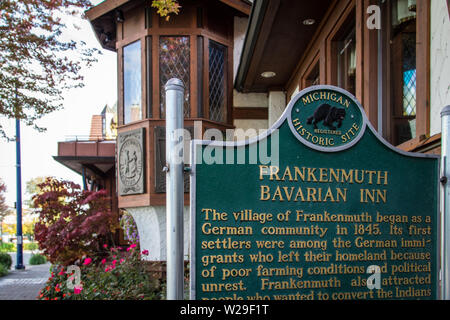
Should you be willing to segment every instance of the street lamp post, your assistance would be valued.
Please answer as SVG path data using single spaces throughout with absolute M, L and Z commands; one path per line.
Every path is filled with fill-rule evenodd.
M 16 204 L 17 224 L 17 230 L 16 234 L 17 238 L 17 248 L 16 255 L 17 253 L 16 264 L 15 269 L 25 269 L 25 266 L 23 264 L 23 256 L 22 221 L 22 201 L 21 178 L 21 161 L 20 138 L 20 119 L 16 117 L 16 168 L 17 200 Z

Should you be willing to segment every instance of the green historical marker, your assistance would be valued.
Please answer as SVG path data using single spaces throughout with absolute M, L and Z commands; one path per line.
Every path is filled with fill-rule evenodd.
M 335 300 L 388 299 L 438 299 L 438 219 L 439 161 L 437 156 L 406 153 L 393 147 L 380 137 L 368 122 L 359 102 L 348 92 L 332 86 L 315 86 L 300 92 L 287 107 L 282 117 L 262 136 L 241 143 L 201 141 L 192 141 L 191 217 L 191 299 Z

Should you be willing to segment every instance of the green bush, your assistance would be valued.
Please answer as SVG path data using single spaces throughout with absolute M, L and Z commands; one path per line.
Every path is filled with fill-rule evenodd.
M 0 277 L 2 277 L 8 274 L 8 269 L 2 264 L 0 264 Z
M 45 264 L 47 262 L 46 257 L 40 254 L 33 254 L 29 260 L 29 264 L 32 265 L 36 265 Z
M 11 256 L 7 253 L 0 253 L 0 265 L 2 265 L 8 270 L 9 270 L 12 264 L 12 260 Z
M 29 243 L 24 243 L 23 248 L 23 250 L 27 250 L 31 251 L 38 250 L 38 244 L 35 242 L 31 242 Z
M 5 242 L 0 244 L 0 252 L 12 252 L 16 251 L 14 243 Z

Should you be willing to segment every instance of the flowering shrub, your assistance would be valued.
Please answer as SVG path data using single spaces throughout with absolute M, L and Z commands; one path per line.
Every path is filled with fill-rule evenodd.
M 138 233 L 137 226 L 132 215 L 125 211 L 124 210 L 122 216 L 120 220 L 120 225 L 124 231 L 124 238 L 131 243 L 139 243 L 139 237 Z
M 67 299 L 78 300 L 154 300 L 163 298 L 162 285 L 158 280 L 152 278 L 145 268 L 141 260 L 141 255 L 147 255 L 148 251 L 139 252 L 136 245 L 132 244 L 127 250 L 121 252 L 120 248 L 111 248 L 107 257 L 97 260 L 88 256 L 84 258 L 80 267 L 81 271 L 81 281 L 80 285 L 70 289 L 68 284 L 74 283 L 74 275 L 70 274 L 66 274 L 65 270 L 62 266 L 54 268 L 52 273 L 46 285 L 39 294 L 38 299 L 43 300 L 63 300 Z
M 44 183 L 38 185 L 41 191 L 33 197 L 34 211 L 39 214 L 39 219 L 35 226 L 35 237 L 39 244 L 39 247 L 50 262 L 65 265 L 71 264 L 85 255 L 92 255 L 101 251 L 101 244 L 106 242 L 106 236 L 118 227 L 118 216 L 110 210 L 109 200 L 106 196 L 106 191 L 102 190 L 97 192 L 82 190 L 79 185 L 69 181 L 62 181 L 52 178 L 47 178 Z

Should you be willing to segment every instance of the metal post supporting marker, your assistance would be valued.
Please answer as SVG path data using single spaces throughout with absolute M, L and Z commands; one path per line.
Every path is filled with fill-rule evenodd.
M 166 185 L 167 235 L 167 300 L 183 300 L 184 278 L 184 259 L 183 236 L 183 218 L 184 196 L 184 185 L 183 172 L 184 168 L 183 157 L 183 135 L 181 134 L 183 127 L 184 114 L 183 110 L 184 102 L 184 86 L 180 79 L 170 79 L 165 85 L 166 95 Z
M 442 132 L 441 153 L 441 162 L 442 174 L 441 178 L 443 193 L 442 191 L 441 225 L 441 266 L 442 274 L 441 299 L 450 300 L 450 220 L 450 142 L 450 106 L 446 106 L 441 113 Z

